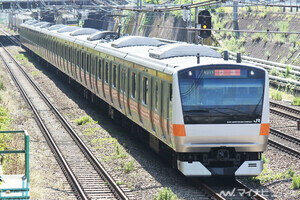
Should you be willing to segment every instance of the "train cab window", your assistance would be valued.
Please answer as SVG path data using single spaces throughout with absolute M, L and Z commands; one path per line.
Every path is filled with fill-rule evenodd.
M 101 71 L 102 66 L 101 63 L 101 59 L 98 59 L 98 79 L 101 80 L 102 76 L 101 78 L 102 69 Z
M 131 86 L 132 90 L 131 94 L 132 98 L 136 98 L 136 73 L 132 72 L 131 76 L 132 84 Z
M 147 99 L 148 101 L 148 78 L 147 77 L 143 77 L 143 102 L 146 106 L 148 104 Z
M 109 69 L 108 62 L 105 62 L 105 83 L 108 83 L 108 71 Z
M 159 91 L 158 84 L 156 81 L 155 86 L 155 103 L 154 101 L 155 105 L 155 109 L 157 112 L 158 106 L 158 95 Z
M 87 54 L 86 59 L 87 59 L 86 64 L 87 64 L 86 67 L 86 72 L 87 72 L 91 71 L 89 70 L 90 66 L 90 56 L 91 55 Z
M 117 67 L 114 63 L 113 68 L 113 74 L 112 85 L 115 89 L 116 87 L 116 81 L 117 71 Z

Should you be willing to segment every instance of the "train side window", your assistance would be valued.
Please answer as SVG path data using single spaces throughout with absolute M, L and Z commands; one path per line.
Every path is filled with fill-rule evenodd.
M 172 91 L 172 84 L 169 85 L 169 89 L 170 91 L 169 92 L 170 96 L 169 97 L 169 101 L 172 102 L 172 94 L 173 96 Z
M 102 76 L 101 78 L 102 69 L 101 71 L 102 68 L 101 63 L 101 59 L 98 59 L 98 79 L 101 80 Z
M 82 71 L 84 68 L 85 54 L 86 53 L 82 52 L 81 66 Z
M 132 98 L 136 98 L 136 73 L 134 72 L 132 72 L 131 77 L 132 83 L 131 87 L 132 89 L 132 93 L 131 94 Z
M 114 63 L 113 68 L 113 76 L 112 85 L 115 89 L 116 87 L 116 81 L 117 71 L 117 67 Z
M 80 64 L 80 51 L 77 51 L 77 65 L 79 68 Z
M 89 72 L 90 64 L 90 56 L 88 53 L 86 57 L 87 59 L 86 64 L 87 62 L 86 71 L 87 72 Z
M 143 77 L 143 102 L 146 106 L 148 104 L 147 99 L 148 101 L 148 78 L 147 77 Z
M 72 48 L 70 46 L 69 51 L 69 55 L 68 59 L 71 63 L 71 59 L 72 57 L 71 58 L 72 52 Z
M 108 62 L 105 62 L 105 83 L 108 83 L 108 71 L 109 69 Z
M 158 82 L 156 82 L 155 85 L 155 108 L 156 112 L 158 108 L 158 92 L 159 94 Z

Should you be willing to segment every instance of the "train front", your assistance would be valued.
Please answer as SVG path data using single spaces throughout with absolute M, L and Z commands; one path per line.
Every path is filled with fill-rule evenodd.
M 208 65 L 183 69 L 177 71 L 174 75 L 173 131 L 177 158 L 178 169 L 186 176 L 209 176 L 213 175 L 248 176 L 255 176 L 261 173 L 263 166 L 261 155 L 266 148 L 269 132 L 269 109 L 268 74 L 264 69 L 256 67 L 246 66 L 240 64 L 219 64 L 215 65 Z

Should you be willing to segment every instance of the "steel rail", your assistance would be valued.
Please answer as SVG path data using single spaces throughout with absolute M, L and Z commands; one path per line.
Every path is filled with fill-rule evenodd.
M 300 110 L 287 106 L 277 103 L 273 101 L 270 101 L 270 105 L 274 107 L 277 107 L 284 110 L 289 111 L 289 112 L 294 113 L 298 115 L 299 115 L 299 119 L 300 117 Z
M 300 158 L 300 152 L 296 150 L 291 148 L 284 145 L 269 138 L 268 143 L 272 146 L 285 152 L 298 158 Z
M 270 108 L 270 112 L 277 115 L 287 118 L 294 121 L 299 121 L 300 119 L 300 117 L 293 114 L 283 112 L 283 111 L 273 108 Z
M 258 193 L 254 191 L 248 187 L 238 180 L 236 178 L 235 182 L 238 186 L 246 190 L 247 192 L 245 193 L 250 193 L 251 197 L 251 199 L 262 200 L 267 200 L 267 198 L 266 198 L 262 195 L 261 195 Z
M 289 135 L 278 130 L 271 128 L 270 129 L 270 134 L 272 134 L 276 136 L 286 140 L 294 143 L 300 145 L 300 139 L 297 138 Z
M 42 97 L 54 113 L 76 143 L 80 148 L 82 152 L 91 163 L 92 164 L 94 168 L 102 178 L 106 179 L 113 193 L 115 193 L 120 199 L 125 200 L 129 199 L 125 193 L 123 191 L 117 184 L 111 176 L 105 169 L 103 166 L 97 159 L 89 149 L 83 141 L 76 133 L 75 131 L 67 121 L 60 113 L 57 109 L 51 102 L 49 99 L 34 82 L 31 77 L 29 77 L 25 71 L 21 66 L 20 68 L 22 72 L 28 80 L 34 87 L 36 90 Z M 17 61 L 7 52 L 11 57 L 14 62 L 18 65 Z M 6 48 L 5 51 L 7 51 Z
M 69 166 L 67 162 L 63 156 L 55 142 L 47 128 L 42 120 L 33 104 L 31 102 L 23 87 L 22 86 L 16 78 L 14 74 L 11 70 L 8 63 L 4 59 L 2 55 L 0 55 L 3 62 L 16 85 L 19 90 L 24 98 L 26 102 L 32 110 L 34 114 L 36 120 L 38 124 L 45 136 L 46 140 L 47 140 L 50 147 L 56 156 L 57 159 L 64 173 L 69 181 L 71 186 L 76 192 L 80 199 L 85 199 L 87 200 L 88 198 L 82 188 L 76 177 Z M 1 47 L 5 50 L 6 50 L 1 42 L 0 43 L 0 47 Z

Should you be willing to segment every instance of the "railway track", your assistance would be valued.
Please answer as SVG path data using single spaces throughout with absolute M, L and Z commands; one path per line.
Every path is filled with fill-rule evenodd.
M 298 158 L 300 158 L 300 139 L 294 137 L 280 131 L 270 128 L 270 137 L 268 141 L 269 145 L 270 145 L 280 150 L 285 152 Z
M 197 179 L 196 178 L 192 180 L 198 185 L 205 188 L 209 193 L 209 194 L 213 199 L 220 200 L 224 200 L 228 199 L 235 200 L 250 199 L 263 200 L 267 200 L 267 197 L 263 195 L 270 195 L 265 193 L 262 195 L 258 193 L 261 191 L 258 191 L 251 189 L 240 181 L 236 179 L 225 178 L 219 179 L 219 178 Z
M 122 189 L 120 188 L 109 174 L 98 161 L 72 128 L 64 118 L 53 105 L 46 96 L 20 66 L 3 46 L 0 42 L 1 49 L 0 50 L 1 58 L 6 67 L 27 103 L 33 111 L 38 124 L 42 131 L 49 145 L 73 190 L 75 195 L 79 199 L 129 199 Z
M 270 106 L 273 108 L 270 108 L 270 112 L 277 115 L 281 116 L 294 121 L 300 122 L 300 110 L 287 106 L 277 103 L 273 101 L 270 101 Z M 299 126 L 298 128 L 300 128 Z

